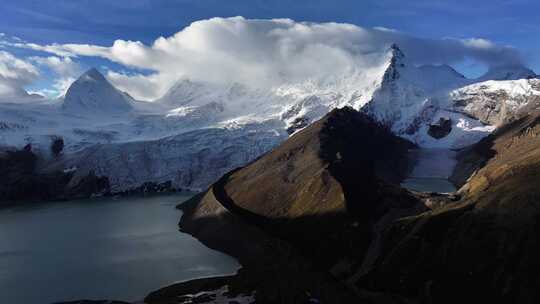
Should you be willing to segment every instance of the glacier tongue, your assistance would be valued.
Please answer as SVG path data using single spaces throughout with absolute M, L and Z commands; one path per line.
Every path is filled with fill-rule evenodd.
M 223 174 L 238 167 L 242 166 L 274 147 L 287 137 L 286 132 L 279 132 L 256 125 L 236 129 L 212 128 L 195 130 L 177 135 L 154 140 L 119 143 L 98 144 L 68 156 L 51 166 L 74 167 L 78 168 L 78 174 L 85 174 L 90 171 L 94 171 L 97 175 L 108 176 L 113 191 L 123 191 L 137 187 L 146 182 L 153 182 L 157 183 L 171 181 L 174 187 L 200 191 L 216 180 Z

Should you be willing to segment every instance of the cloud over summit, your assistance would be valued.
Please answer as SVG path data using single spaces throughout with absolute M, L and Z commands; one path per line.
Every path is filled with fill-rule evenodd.
M 0 97 L 19 97 L 24 94 L 23 87 L 29 84 L 39 76 L 39 70 L 29 62 L 18 58 L 6 51 L 0 51 Z
M 294 81 L 300 81 L 313 78 L 317 79 L 374 67 L 382 62 L 384 51 L 393 43 L 398 43 L 412 64 L 457 63 L 467 60 L 473 60 L 488 66 L 503 64 L 519 65 L 523 61 L 517 49 L 498 45 L 483 39 L 427 39 L 415 37 L 387 28 L 366 28 L 346 23 L 316 23 L 298 22 L 288 19 L 252 20 L 241 17 L 228 18 L 215 18 L 194 22 L 170 37 L 159 37 L 150 46 L 138 41 L 117 40 L 110 46 L 83 44 L 62 44 L 40 45 L 30 43 L 18 42 L 13 45 L 73 59 L 86 56 L 101 57 L 132 69 L 131 73 L 110 71 L 107 76 L 118 87 L 141 99 L 154 99 L 162 95 L 174 82 L 182 77 L 213 82 L 238 82 L 256 86 L 265 86 Z

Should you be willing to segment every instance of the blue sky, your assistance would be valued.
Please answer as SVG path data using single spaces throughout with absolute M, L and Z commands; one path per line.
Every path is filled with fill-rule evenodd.
M 453 38 L 483 38 L 502 46 L 509 45 L 517 48 L 525 59 L 526 64 L 536 71 L 540 72 L 540 40 L 539 1 L 511 0 L 443 1 L 429 0 L 407 1 L 383 0 L 369 1 L 337 0 L 276 0 L 272 1 L 256 0 L 89 0 L 0 0 L 0 31 L 7 37 L 17 37 L 25 41 L 42 45 L 72 43 L 109 46 L 117 39 L 140 41 L 148 45 L 161 36 L 168 37 L 197 20 L 215 17 L 243 16 L 247 18 L 290 18 L 297 21 L 332 22 L 350 23 L 364 27 L 382 27 L 395 29 L 413 36 L 430 39 Z M 76 60 L 82 69 L 92 66 L 107 66 L 113 70 L 130 69 L 102 58 L 92 57 L 82 57 Z M 476 76 L 485 69 L 474 62 L 462 62 L 453 65 L 469 76 Z M 51 73 L 51 77 L 42 77 L 27 86 L 40 89 L 51 85 L 52 72 L 44 68 L 41 74 Z M 21 58 L 43 54 L 39 52 L 16 48 L 7 48 L 10 52 Z

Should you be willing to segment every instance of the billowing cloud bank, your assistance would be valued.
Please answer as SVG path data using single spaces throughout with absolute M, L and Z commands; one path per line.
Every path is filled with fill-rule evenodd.
M 42 51 L 64 58 L 91 56 L 101 57 L 137 70 L 141 69 L 141 74 L 109 71 L 108 76 L 115 85 L 140 99 L 154 99 L 160 96 L 177 80 L 182 77 L 213 82 L 238 82 L 256 86 L 273 85 L 288 81 L 294 81 L 338 75 L 356 69 L 367 69 L 380 63 L 382 51 L 393 43 L 397 43 L 414 64 L 439 63 L 456 63 L 468 59 L 480 62 L 489 66 L 500 64 L 521 64 L 522 59 L 517 49 L 497 45 L 484 39 L 425 39 L 413 37 L 398 31 L 382 28 L 365 28 L 350 24 L 330 23 L 301 23 L 286 19 L 262 20 L 249 20 L 242 17 L 216 18 L 194 22 L 171 37 L 160 37 L 150 46 L 137 41 L 116 40 L 110 47 L 82 44 L 63 44 L 40 45 L 29 43 L 12 43 L 12 46 Z
M 25 93 L 22 87 L 30 83 L 38 77 L 39 73 L 38 69 L 30 63 L 20 59 L 5 51 L 0 51 L 0 97 L 19 97 Z

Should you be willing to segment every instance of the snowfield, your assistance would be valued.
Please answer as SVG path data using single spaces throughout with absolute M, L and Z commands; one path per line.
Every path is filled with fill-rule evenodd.
M 162 98 L 152 102 L 137 101 L 115 88 L 95 69 L 88 71 L 72 84 L 64 98 L 57 100 L 43 100 L 32 98 L 32 102 L 0 103 L 0 146 L 19 148 L 29 143 L 45 160 L 43 170 L 73 170 L 81 176 L 93 170 L 99 175 L 108 176 L 114 191 L 121 191 L 136 187 L 145 182 L 161 182 L 170 181 L 177 187 L 198 190 L 206 187 L 227 171 L 246 164 L 274 147 L 294 133 L 323 116 L 333 109 L 348 106 L 371 115 L 396 134 L 427 148 L 458 149 L 476 142 L 502 124 L 540 107 L 540 82 L 531 70 L 519 67 L 498 68 L 475 80 L 468 79 L 447 65 L 428 65 L 419 67 L 412 65 L 396 45 L 381 55 L 380 65 L 361 71 L 352 68 L 344 74 L 281 84 L 268 88 L 253 88 L 239 83 L 219 84 L 180 79 Z M 441 118 L 451 119 L 451 128 L 445 137 L 437 139 L 429 135 L 430 126 Z M 53 159 L 49 151 L 51 141 L 59 137 L 64 139 L 65 147 L 61 158 Z

